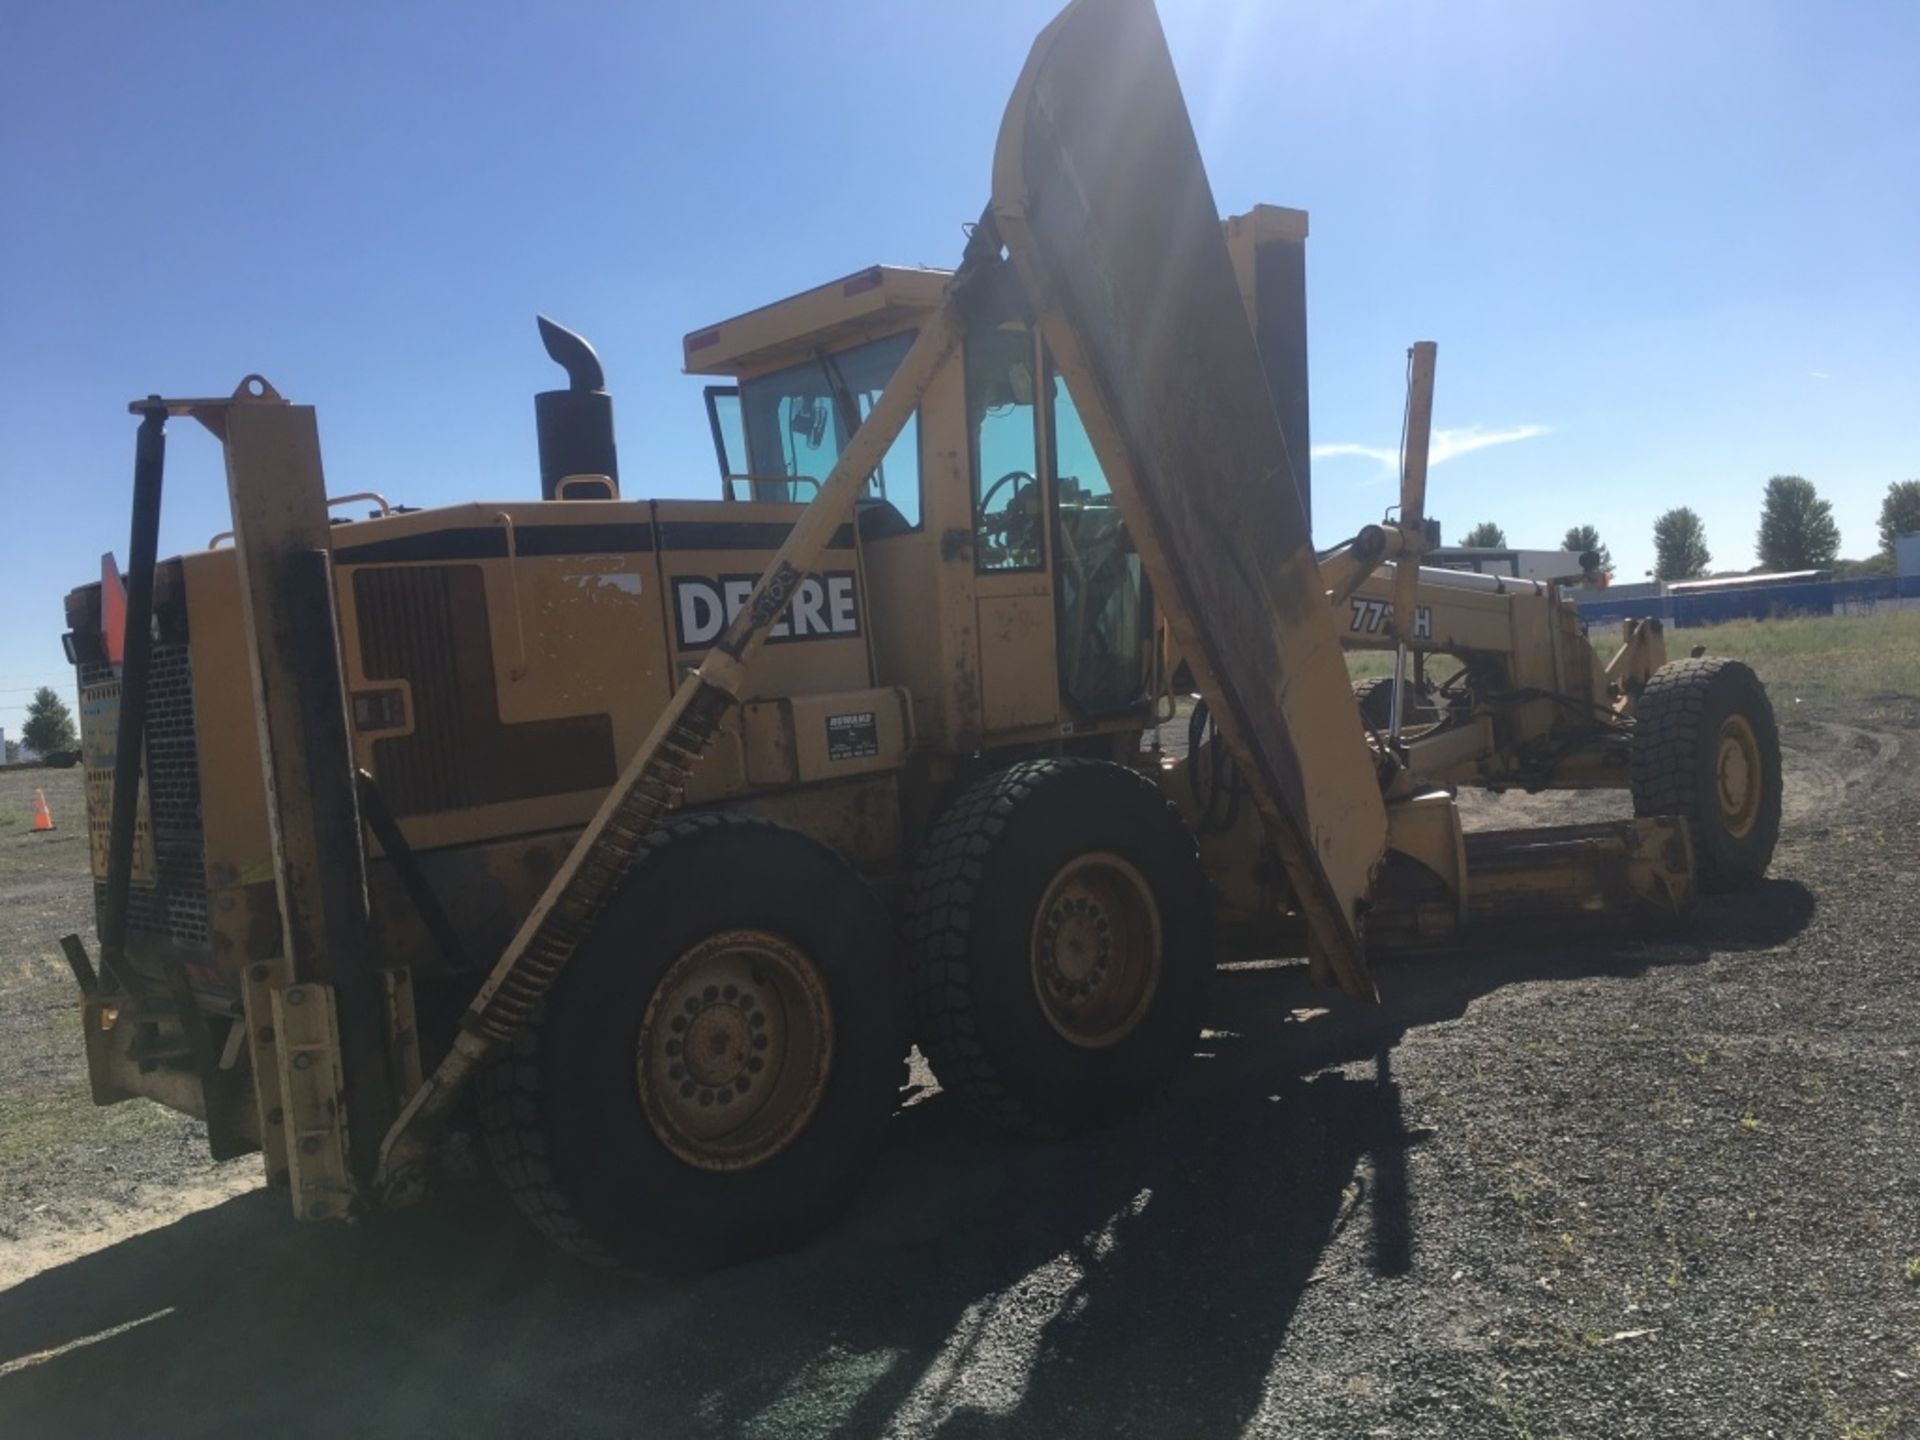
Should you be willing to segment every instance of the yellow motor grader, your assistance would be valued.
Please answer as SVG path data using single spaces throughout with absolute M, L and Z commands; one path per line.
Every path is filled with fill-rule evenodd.
M 708 501 L 627 498 L 599 359 L 581 339 L 541 322 L 569 385 L 536 397 L 542 498 L 396 510 L 331 525 L 314 414 L 254 375 L 222 398 L 140 400 L 129 564 L 68 596 L 69 652 L 78 670 L 98 912 L 98 960 L 69 935 L 95 1099 L 150 1098 L 204 1118 L 215 1156 L 257 1151 L 302 1218 L 337 1217 L 418 1198 L 447 1125 L 475 1123 L 520 1206 L 574 1253 L 648 1270 L 705 1266 L 780 1247 L 827 1220 L 882 1144 L 911 1041 L 947 1088 L 997 1122 L 1042 1135 L 1097 1122 L 1152 1093 L 1191 1052 L 1213 961 L 1301 937 L 1317 975 L 1370 998 L 1370 953 L 1451 945 L 1502 925 L 1680 920 L 1700 883 L 1741 884 L 1765 870 L 1780 818 L 1778 747 L 1765 695 L 1742 666 L 1665 659 L 1657 623 L 1638 623 L 1606 668 L 1555 591 L 1419 569 L 1433 347 L 1414 346 L 1401 514 L 1319 557 L 1307 532 L 1304 216 L 1267 206 L 1221 225 L 1157 20 L 1148 0 L 1075 0 L 1038 39 L 1005 114 L 988 205 L 953 272 L 876 267 L 686 336 L 686 368 L 705 376 L 723 494 Z M 156 540 L 168 418 L 195 418 L 224 446 L 232 544 L 160 560 Z M 1632 787 L 1639 818 L 1605 825 L 1465 835 L 1450 789 L 1458 784 Z M 1400 678 L 1383 708 L 1349 688 L 1343 642 L 1391 646 Z M 1189 692 L 1188 744 L 1162 743 Z M 1461 675 L 1424 684 L 1448 655 Z

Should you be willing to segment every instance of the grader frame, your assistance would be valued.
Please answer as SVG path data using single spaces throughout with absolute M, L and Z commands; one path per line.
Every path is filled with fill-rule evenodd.
M 1054 757 L 1149 777 L 1181 810 L 1220 920 L 1299 917 L 1317 974 L 1371 997 L 1368 949 L 1444 944 L 1509 914 L 1532 923 L 1612 912 L 1670 924 L 1692 901 L 1691 815 L 1656 814 L 1603 826 L 1465 837 L 1446 783 L 1617 783 L 1635 700 L 1660 659 L 1658 631 L 1640 627 L 1609 675 L 1553 593 L 1486 596 L 1419 572 L 1432 347 L 1418 347 L 1401 523 L 1373 527 L 1322 564 L 1309 544 L 1302 482 L 1304 399 L 1283 356 L 1246 322 L 1261 215 L 1221 228 L 1156 18 L 1145 0 L 1076 1 L 1038 39 L 1003 125 L 990 203 L 952 276 L 851 276 L 837 298 L 910 289 L 918 306 L 853 314 L 820 295 L 688 336 L 688 357 L 725 350 L 743 381 L 809 354 L 831 383 L 833 410 L 784 420 L 845 439 L 804 509 L 756 496 L 707 507 L 622 501 L 592 352 L 546 332 L 574 386 L 542 401 L 543 502 L 401 514 L 330 528 L 313 414 L 250 376 L 230 398 L 135 402 L 142 422 L 123 658 L 109 676 L 105 594 L 89 588 L 69 598 L 77 660 L 98 679 L 90 766 L 114 771 L 98 975 L 77 963 L 96 1099 L 146 1095 L 205 1116 L 216 1155 L 257 1148 L 308 1219 L 417 1198 L 431 1146 L 476 1073 L 549 1023 L 556 986 L 688 809 L 750 813 L 811 834 L 879 886 L 913 890 L 915 913 L 937 930 L 934 864 L 980 785 Z M 1099 715 L 1067 702 L 993 716 L 980 677 L 1053 686 L 1052 642 L 1036 651 L 1037 581 L 985 574 L 979 526 L 940 526 L 932 512 L 967 492 L 968 460 L 936 447 L 920 532 L 863 538 L 863 492 L 907 426 L 935 426 L 978 337 L 1029 326 L 1038 337 L 1033 370 L 1071 398 L 1162 623 L 1141 623 L 1148 684 L 1136 702 Z M 163 423 L 167 415 L 199 419 L 225 446 L 236 544 L 161 566 L 201 657 L 245 666 L 257 727 L 244 735 L 233 708 L 199 694 L 211 954 L 130 942 L 127 912 L 146 712 Z M 512 713 L 584 753 L 592 736 L 540 682 L 577 638 L 586 650 L 645 593 L 680 594 L 668 537 L 712 531 L 714 509 L 769 539 L 704 553 L 728 620 L 696 646 L 683 629 L 642 653 L 645 689 L 617 705 L 605 749 L 625 762 L 605 778 L 541 751 L 557 788 L 393 817 L 382 798 L 381 746 L 422 733 L 440 704 Z M 1518 692 L 1480 696 L 1458 715 L 1410 725 L 1399 694 L 1386 733 L 1369 736 L 1350 695 L 1336 617 L 1372 604 L 1398 659 L 1436 649 L 1506 657 Z M 476 561 L 485 609 L 504 591 L 512 624 L 479 641 L 473 693 L 440 691 L 372 663 L 376 613 L 406 614 L 457 647 L 409 566 L 448 556 Z M 1091 880 L 1070 860 L 1043 896 L 1051 980 L 1072 1002 L 1105 975 L 1108 929 L 1087 919 L 1130 861 L 1097 857 Z M 803 659 L 785 644 L 826 603 L 826 555 L 869 551 L 867 623 Z M 1215 738 L 1184 758 L 1139 746 L 1161 720 L 1175 665 L 1192 674 Z M 864 411 L 835 373 L 836 348 L 910 330 L 913 338 Z M 483 975 L 472 970 L 473 929 L 469 907 L 511 917 L 510 936 Z M 969 614 L 906 660 L 929 586 L 940 615 Z M 550 442 L 549 413 L 605 424 L 604 445 Z M 1250 803 L 1213 815 L 1193 777 L 1204 763 Z M 743 1011 L 700 1032 L 750 1062 Z M 1091 1066 L 1132 1042 L 1124 1027 L 1061 1061 Z M 857 742 L 811 755 L 814 722 L 858 732 Z M 873 590 L 895 587 L 906 602 L 881 635 Z M 584 577 L 605 615 L 553 596 Z M 376 612 L 386 570 L 406 607 Z M 1029 488 L 1061 501 L 1051 460 Z M 530 630 L 521 577 L 546 596 Z M 1152 946 L 1177 947 L 1150 903 Z M 262 815 L 268 854 L 245 837 Z M 823 1002 L 801 983 L 795 1013 Z

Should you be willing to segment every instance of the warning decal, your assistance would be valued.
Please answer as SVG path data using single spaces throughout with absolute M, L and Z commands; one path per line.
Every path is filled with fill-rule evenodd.
M 880 754 L 874 711 L 829 715 L 826 721 L 827 758 L 831 763 L 876 757 Z

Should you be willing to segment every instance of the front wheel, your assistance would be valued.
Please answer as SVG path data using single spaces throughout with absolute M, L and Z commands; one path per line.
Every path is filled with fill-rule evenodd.
M 1777 842 L 1782 814 L 1783 779 L 1777 726 L 1766 690 L 1752 670 L 1741 662 L 1717 657 L 1679 660 L 1665 665 L 1651 677 L 1636 704 L 1630 781 L 1637 816 L 1678 815 L 1688 823 L 1700 889 L 1706 893 L 1754 885 L 1765 874 Z
M 863 882 L 831 850 L 796 832 L 741 816 L 680 816 L 658 837 L 562 974 L 539 1016 L 483 1078 L 482 1113 L 490 1152 L 515 1201 L 548 1236 L 581 1257 L 659 1273 L 710 1268 L 783 1248 L 824 1225 L 849 1199 L 878 1151 L 897 1093 L 905 1040 L 905 999 L 884 914 Z

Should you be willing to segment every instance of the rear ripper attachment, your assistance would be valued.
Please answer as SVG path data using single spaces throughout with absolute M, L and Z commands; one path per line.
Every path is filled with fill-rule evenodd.
M 395 1082 L 418 1068 L 408 976 L 377 968 L 369 931 L 365 852 L 348 735 L 317 434 L 312 408 L 287 404 L 263 378 L 249 375 L 228 398 L 140 400 L 133 527 L 122 627 L 93 629 L 105 660 L 120 655 L 102 918 L 101 974 L 85 1000 L 86 1038 L 96 1101 L 148 1094 L 206 1118 L 216 1157 L 262 1149 L 270 1179 L 290 1185 L 298 1214 L 311 1219 L 343 1214 L 374 1173 L 378 1141 L 395 1113 Z M 166 420 L 173 416 L 197 419 L 223 443 L 233 521 L 240 601 L 255 702 L 279 944 L 247 964 L 238 993 L 172 945 L 142 946 L 143 964 L 128 953 L 129 894 L 142 827 L 142 758 L 161 753 L 150 730 L 156 544 L 164 469 Z M 243 1050 L 250 1059 L 255 1104 L 246 1105 L 237 1064 Z

